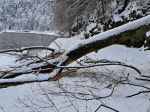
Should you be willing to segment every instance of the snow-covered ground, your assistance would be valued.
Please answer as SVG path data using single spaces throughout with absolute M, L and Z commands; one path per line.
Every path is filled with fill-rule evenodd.
M 114 80 L 118 80 L 128 75 L 131 77 L 131 82 L 138 83 L 132 78 L 140 76 L 137 72 L 131 69 L 123 67 L 117 66 L 106 66 L 104 67 L 98 67 L 78 70 L 76 74 L 66 77 L 65 77 L 56 82 L 48 82 L 28 84 L 18 86 L 14 87 L 10 87 L 0 90 L 0 112 L 17 112 L 15 111 L 22 112 L 59 112 L 57 111 L 64 112 L 94 112 L 102 104 L 104 104 L 121 112 L 150 112 L 149 107 L 150 109 L 149 95 L 141 95 L 130 98 L 126 98 L 126 96 L 133 94 L 141 90 L 145 90 L 143 88 L 126 85 L 118 85 L 115 89 L 113 94 L 110 98 L 100 99 L 86 100 L 89 98 L 97 97 L 101 96 L 101 97 L 109 95 L 112 91 L 113 85 L 111 86 Z M 124 46 L 118 45 L 113 45 L 99 51 L 96 53 L 94 52 L 87 55 L 87 57 L 81 57 L 82 60 L 88 57 L 97 60 L 108 59 L 106 60 L 117 61 L 122 62 L 126 64 L 131 65 L 137 68 L 141 71 L 143 75 L 149 75 L 150 71 L 150 51 L 144 51 L 143 48 L 138 49 L 134 48 L 128 48 Z M 50 45 L 50 47 L 57 49 L 60 47 L 67 50 L 74 46 L 83 41 L 77 38 L 70 38 L 66 39 L 64 38 L 60 38 Z M 3 68 L 11 67 L 15 65 L 15 57 L 7 54 L 0 54 L 0 69 L 3 70 Z M 102 107 L 96 112 L 113 112 L 112 110 L 104 107 Z M 150 86 L 147 82 L 145 85 Z M 55 44 L 56 42 L 59 46 L 59 47 Z M 71 65 L 77 65 L 75 63 Z M 68 96 L 65 95 L 68 94 Z

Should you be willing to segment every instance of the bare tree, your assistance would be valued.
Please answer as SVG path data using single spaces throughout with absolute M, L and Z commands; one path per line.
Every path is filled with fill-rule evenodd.
M 61 31 L 65 30 L 68 31 L 72 29 L 73 25 L 75 25 L 74 30 L 78 30 L 84 28 L 84 27 L 88 20 L 91 15 L 91 14 L 95 14 L 95 20 L 96 18 L 99 19 L 101 17 L 105 16 L 106 12 L 107 12 L 106 9 L 108 10 L 109 7 L 108 7 L 112 1 L 110 0 L 65 0 L 67 1 L 60 0 L 56 0 L 55 4 L 54 13 L 55 11 L 54 21 L 56 29 L 57 29 Z
M 131 0 L 120 0 L 122 1 L 118 0 L 117 1 L 118 6 L 122 6 L 121 9 L 120 8 L 118 12 L 121 13 L 125 10 Z

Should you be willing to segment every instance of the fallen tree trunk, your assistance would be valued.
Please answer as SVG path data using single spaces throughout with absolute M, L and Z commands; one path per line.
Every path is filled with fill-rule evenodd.
M 138 48 L 144 45 L 144 43 L 147 39 L 146 34 L 146 32 L 150 31 L 150 15 L 145 17 L 127 24 L 121 26 L 105 32 L 95 36 L 89 39 L 85 40 L 84 41 L 73 48 L 67 51 L 62 55 L 51 62 L 51 61 L 46 62 L 46 64 L 33 68 L 31 68 L 31 70 L 26 71 L 31 74 L 33 70 L 38 70 L 38 72 L 43 72 L 43 69 L 47 71 L 45 72 L 51 72 L 49 75 L 42 78 L 35 79 L 35 78 L 29 80 L 25 79 L 20 81 L 21 80 L 15 80 L 12 78 L 16 77 L 16 71 L 14 75 L 12 73 L 11 75 L 11 79 L 7 79 L 5 76 L 6 79 L 2 79 L 0 80 L 0 84 L 3 87 L 12 86 L 10 85 L 16 84 L 14 85 L 20 84 L 33 82 L 50 81 L 55 81 L 62 77 L 63 76 L 61 72 L 63 71 L 63 67 L 60 66 L 66 66 L 80 58 L 85 55 L 94 51 L 96 51 L 114 44 L 118 44 L 125 45 L 129 47 L 133 46 L 134 47 L 138 47 Z M 55 62 L 59 62 L 57 64 L 53 63 Z M 6 75 L 9 77 L 9 74 Z M 52 65 L 55 64 L 54 66 Z M 23 74 L 18 74 L 21 75 Z
M 143 46 L 145 41 L 147 37 L 146 36 L 146 32 L 150 31 L 150 16 L 147 16 L 146 20 L 145 18 L 143 22 L 142 19 L 134 21 L 134 22 L 126 24 L 117 28 L 107 31 L 96 36 L 88 40 L 86 40 L 78 45 L 78 46 L 65 53 L 62 57 L 63 58 L 67 57 L 67 58 L 63 60 L 63 61 L 59 63 L 60 66 L 64 66 L 68 65 L 78 59 L 85 55 L 94 51 L 96 51 L 114 44 L 119 44 L 124 45 L 128 47 L 136 47 L 138 48 Z M 56 79 L 59 77 L 59 73 L 63 70 L 61 68 L 58 73 L 58 74 L 51 78 L 50 78 L 51 80 Z
M 135 47 L 139 48 L 143 46 L 146 38 L 145 32 L 149 31 L 150 29 L 150 25 L 144 25 L 146 26 L 142 26 L 136 29 L 129 30 L 124 32 L 117 35 L 111 36 L 108 38 L 95 41 L 83 44 L 79 44 L 78 47 L 72 50 L 71 50 L 64 55 L 68 56 L 68 59 L 60 65 L 67 65 L 81 57 L 91 52 L 96 51 L 109 46 L 115 44 L 119 44 L 124 45 L 128 47 Z M 93 38 L 94 40 L 94 37 Z

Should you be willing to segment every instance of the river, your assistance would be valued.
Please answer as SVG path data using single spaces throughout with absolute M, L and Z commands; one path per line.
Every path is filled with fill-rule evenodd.
M 57 38 L 58 38 L 58 36 L 53 34 L 40 33 L 24 32 L 1 32 L 0 35 L 0 50 L 11 49 L 24 47 L 39 46 L 47 46 L 53 41 Z

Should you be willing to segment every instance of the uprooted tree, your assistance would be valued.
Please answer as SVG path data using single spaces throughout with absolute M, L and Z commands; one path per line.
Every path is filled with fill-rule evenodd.
M 96 51 L 114 44 L 118 44 L 125 45 L 129 47 L 136 47 L 138 48 L 144 45 L 147 47 L 150 47 L 150 40 L 148 36 L 146 36 L 146 34 L 150 29 L 150 15 L 145 17 L 127 24 L 121 26 L 102 33 L 98 35 L 91 37 L 90 39 L 84 40 L 76 46 L 69 50 L 64 53 L 64 52 L 53 50 L 52 51 L 47 58 L 41 59 L 38 60 L 40 61 L 29 63 L 21 68 L 16 68 L 1 72 L 0 87 L 0 88 L 4 88 L 10 86 L 14 86 L 26 83 L 38 82 L 47 81 L 54 81 L 58 80 L 65 75 L 65 71 L 71 68 L 76 68 L 74 67 L 67 66 L 70 64 L 85 55 L 92 52 Z M 16 77 L 21 76 L 25 74 L 28 74 L 32 76 L 29 79 L 25 77 L 21 79 Z M 36 75 L 32 75 L 35 73 L 50 73 L 48 74 Z M 87 66 L 78 66 L 80 67 L 75 67 L 78 68 L 83 68 Z M 125 66 L 127 65 L 122 65 Z

